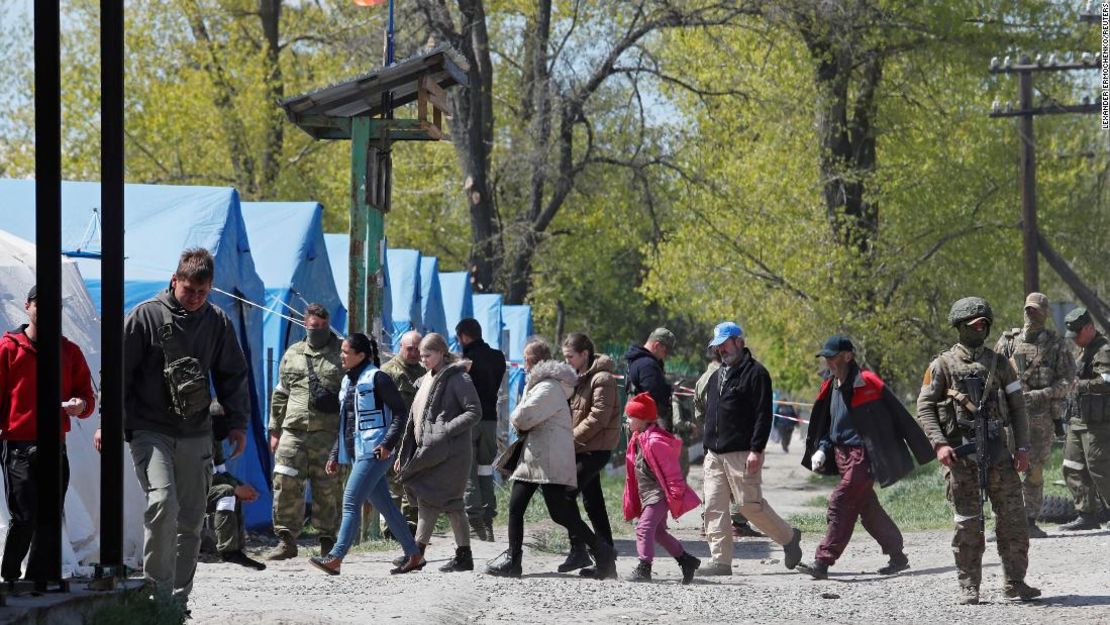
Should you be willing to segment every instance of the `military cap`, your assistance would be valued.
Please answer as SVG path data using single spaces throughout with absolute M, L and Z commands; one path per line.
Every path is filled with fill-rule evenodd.
M 1092 322 L 1090 314 L 1085 307 L 1077 307 L 1069 312 L 1065 317 L 1066 337 L 1073 338 L 1085 327 Z
M 956 326 L 962 323 L 971 323 L 983 318 L 989 322 L 993 322 L 993 313 L 989 304 L 985 299 L 978 297 L 966 297 L 958 300 L 953 304 L 948 315 L 948 321 L 952 326 Z
M 1043 313 L 1047 313 L 1049 310 L 1049 300 L 1045 294 L 1034 292 L 1033 293 L 1029 293 L 1025 301 L 1024 308 L 1037 308 Z
M 650 335 L 648 341 L 656 341 L 665 346 L 669 352 L 673 352 L 676 344 L 676 336 L 668 329 L 664 327 L 658 327 Z

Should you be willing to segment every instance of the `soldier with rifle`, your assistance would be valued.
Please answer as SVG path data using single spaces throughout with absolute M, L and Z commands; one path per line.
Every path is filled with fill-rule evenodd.
M 1005 579 L 1002 593 L 1008 599 L 1029 600 L 1040 596 L 1040 590 L 1025 584 L 1029 540 L 1019 473 L 1028 469 L 1029 428 L 1021 382 L 1008 360 L 984 345 L 994 318 L 990 306 L 983 298 L 967 297 L 954 302 L 947 319 L 958 332 L 959 342 L 932 361 L 926 371 L 917 403 L 917 417 L 943 467 L 949 501 L 954 509 L 955 531 L 952 543 L 960 588 L 958 603 L 978 605 L 985 537 L 984 503 L 989 496 L 996 518 L 996 539 Z M 1011 428 L 1017 451 L 1011 457 L 1005 429 Z

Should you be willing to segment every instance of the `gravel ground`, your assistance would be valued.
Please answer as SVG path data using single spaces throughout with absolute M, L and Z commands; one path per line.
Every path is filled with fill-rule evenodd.
M 563 557 L 526 548 L 522 580 L 505 580 L 475 572 L 444 574 L 435 569 L 452 554 L 452 539 L 437 535 L 428 550 L 429 566 L 424 571 L 399 577 L 388 575 L 392 553 L 351 554 L 338 577 L 328 577 L 307 565 L 306 556 L 272 564 L 262 573 L 227 564 L 200 564 L 190 607 L 197 625 L 236 623 L 270 625 L 363 623 L 387 620 L 408 623 L 694 623 L 732 621 L 751 622 L 896 623 L 1110 623 L 1110 530 L 1063 534 L 1049 526 L 1050 537 L 1032 542 L 1029 583 L 1044 590 L 1042 600 L 1023 604 L 1010 602 L 1001 597 L 1001 570 L 993 542 L 987 545 L 981 606 L 955 605 L 956 583 L 948 532 L 918 532 L 905 536 L 912 569 L 888 578 L 874 573 L 886 561 L 873 540 L 860 530 L 827 581 L 815 581 L 783 567 L 781 549 L 766 539 L 745 539 L 737 545 L 733 577 L 700 579 L 688 586 L 679 585 L 678 565 L 668 557 L 656 555 L 654 583 L 602 582 L 554 572 Z M 795 456 L 771 452 L 765 473 L 765 496 L 783 517 L 805 510 L 804 503 L 823 491 L 809 483 Z M 707 561 L 709 549 L 698 531 L 699 515 L 693 511 L 678 522 L 676 532 L 690 552 Z M 477 570 L 505 548 L 503 526 L 495 543 L 473 543 Z M 618 539 L 618 568 L 623 578 L 636 566 L 634 539 Z M 821 536 L 803 535 L 805 558 L 810 559 Z M 700 467 L 693 467 L 691 483 L 700 477 Z

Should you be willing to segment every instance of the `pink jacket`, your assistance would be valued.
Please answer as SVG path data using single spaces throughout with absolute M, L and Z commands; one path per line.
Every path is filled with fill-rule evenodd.
M 686 482 L 682 474 L 679 458 L 682 448 L 681 440 L 652 422 L 645 431 L 633 433 L 628 445 L 626 456 L 626 482 L 623 499 L 623 512 L 626 520 L 631 520 L 639 516 L 642 512 L 638 485 L 635 474 L 636 449 L 643 445 L 645 460 L 665 491 L 668 508 L 675 520 L 697 507 L 702 502 L 694 491 Z

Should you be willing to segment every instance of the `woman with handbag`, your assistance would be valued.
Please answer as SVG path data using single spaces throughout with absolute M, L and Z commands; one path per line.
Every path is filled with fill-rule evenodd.
M 417 506 L 418 514 L 416 541 L 421 554 L 426 549 L 439 516 L 446 513 L 451 524 L 456 544 L 456 555 L 439 570 L 445 572 L 473 570 L 473 562 L 468 521 L 464 509 L 464 496 L 470 472 L 473 452 L 471 428 L 481 420 L 481 406 L 477 391 L 467 371 L 468 362 L 459 360 L 450 353 L 444 336 L 430 332 L 420 343 L 420 355 L 427 372 L 420 380 L 398 456 L 396 467 L 397 476 L 410 500 Z
M 309 559 L 312 565 L 330 575 L 338 575 L 344 558 L 359 531 L 362 504 L 368 500 L 377 512 L 381 513 L 391 531 L 401 544 L 405 555 L 405 561 L 390 573 L 404 573 L 421 568 L 425 565 L 422 553 L 413 539 L 403 515 L 393 502 L 386 477 L 391 453 L 406 426 L 406 415 L 404 402 L 391 378 L 381 371 L 377 343 L 363 334 L 356 332 L 343 341 L 341 348 L 341 361 L 346 373 L 340 389 L 340 426 L 339 435 L 324 469 L 330 475 L 336 474 L 340 462 L 353 464 L 344 495 L 342 523 L 335 544 L 329 553 Z
M 551 346 L 542 339 L 531 339 L 524 348 L 524 368 L 529 373 L 524 395 L 511 416 L 511 424 L 526 437 L 511 477 L 513 483 L 510 495 L 508 529 L 509 549 L 485 568 L 488 574 L 505 577 L 521 577 L 524 530 L 524 514 L 533 495 L 540 489 L 552 520 L 566 528 L 573 542 L 580 542 L 588 547 L 597 564 L 597 577 L 603 579 L 612 576 L 615 568 L 615 552 L 608 542 L 598 539 L 582 519 L 571 493 L 576 489 L 575 447 L 571 427 L 571 415 L 568 402 L 578 377 L 569 365 L 552 360 Z

